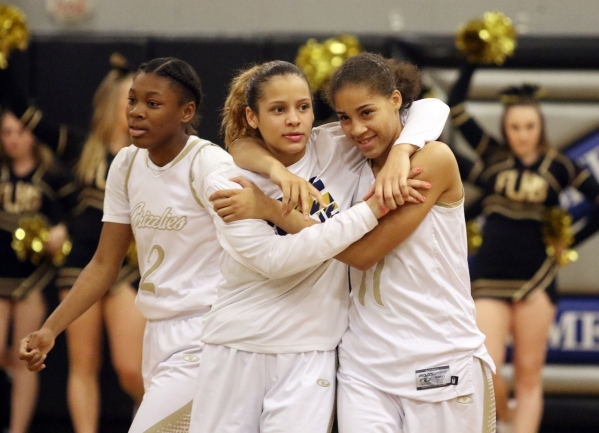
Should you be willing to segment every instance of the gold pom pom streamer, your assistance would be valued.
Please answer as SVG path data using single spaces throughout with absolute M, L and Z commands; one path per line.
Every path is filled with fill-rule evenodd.
M 544 241 L 546 245 L 546 251 L 549 256 L 554 258 L 559 266 L 563 266 L 577 260 L 579 254 L 574 250 L 569 248 L 574 241 L 574 237 L 571 225 L 573 220 L 567 211 L 559 207 L 555 207 L 547 210 L 545 216 L 542 229 Z
M 485 12 L 482 18 L 470 21 L 458 29 L 455 42 L 456 48 L 466 56 L 469 62 L 480 64 L 493 64 L 500 65 L 504 63 L 506 58 L 513 55 L 514 50 L 516 47 L 516 31 L 510 19 L 500 12 Z
M 0 69 L 6 69 L 8 65 L 8 58 L 11 51 L 15 49 L 25 50 L 28 44 L 29 34 L 26 23 L 25 15 L 17 8 L 13 6 L 4 5 L 0 5 Z
M 323 86 L 332 76 L 336 70 L 345 60 L 358 54 L 363 51 L 358 39 L 354 36 L 350 35 L 342 35 L 335 38 L 330 38 L 321 43 L 312 38 L 299 48 L 295 61 L 296 65 L 302 69 L 306 75 L 309 83 L 313 92 L 321 91 Z
M 18 227 L 13 233 L 13 239 L 11 245 L 19 260 L 24 261 L 28 260 L 35 265 L 39 264 L 41 260 L 49 255 L 47 251 L 46 246 L 50 238 L 50 227 L 48 221 L 43 217 L 38 215 L 19 218 Z M 71 242 L 67 239 L 59 250 L 52 254 L 52 261 L 56 266 L 60 266 L 70 252 L 72 246 Z

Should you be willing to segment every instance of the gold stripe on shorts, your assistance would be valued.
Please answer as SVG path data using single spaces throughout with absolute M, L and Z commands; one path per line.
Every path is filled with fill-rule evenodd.
M 510 300 L 514 302 L 520 301 L 529 297 L 538 292 L 545 291 L 557 275 L 558 268 L 555 260 L 551 257 L 547 257 L 541 266 L 530 280 L 502 280 L 478 279 L 471 283 L 473 298 L 489 297 Z
M 148 429 L 143 433 L 188 433 L 189 431 L 190 422 L 192 405 L 193 401 L 190 402 L 175 412 L 171 414 Z
M 484 363 L 479 359 L 481 366 L 484 387 L 483 408 L 483 419 L 481 433 L 496 433 L 496 404 L 492 379 L 490 372 L 485 367 Z
M 25 298 L 30 294 L 34 292 L 43 290 L 55 276 L 55 268 L 49 259 L 47 259 L 42 262 L 30 276 L 26 278 L 0 278 L 0 294 L 4 297 L 9 297 L 15 300 L 20 300 Z

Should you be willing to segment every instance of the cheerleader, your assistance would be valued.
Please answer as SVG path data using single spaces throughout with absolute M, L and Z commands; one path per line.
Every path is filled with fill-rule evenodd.
M 545 128 L 545 120 L 535 95 L 536 87 L 527 85 L 510 88 L 503 94 L 504 110 L 501 119 L 502 140 L 498 141 L 482 130 L 475 120 L 466 110 L 466 95 L 475 69 L 474 65 L 465 65 L 449 96 L 452 122 L 479 156 L 475 163 L 459 157 L 461 177 L 480 187 L 484 191 L 483 212 L 486 218 L 483 233 L 483 242 L 471 265 L 472 294 L 476 302 L 478 326 L 487 337 L 486 345 L 500 373 L 504 363 L 507 337 L 511 332 L 513 339 L 514 391 L 516 406 L 512 416 L 507 409 L 507 388 L 499 373 L 493 376 L 497 405 L 498 422 L 512 421 L 514 433 L 533 433 L 538 431 L 543 409 L 542 370 L 545 361 L 548 332 L 555 316 L 557 296 L 556 279 L 558 267 L 559 245 L 554 255 L 548 255 L 542 229 L 548 210 L 559 205 L 558 195 L 569 186 L 575 187 L 595 205 L 599 205 L 599 186 L 591 174 L 549 146 Z
M 34 136 L 12 112 L 6 111 L 0 115 L 0 247 L 2 251 L 0 263 L 0 358 L 4 358 L 7 350 L 8 333 L 11 328 L 13 346 L 10 352 L 9 370 L 12 380 L 12 387 L 9 431 L 15 433 L 27 433 L 36 406 L 39 384 L 38 374 L 29 373 L 24 364 L 18 361 L 18 341 L 41 325 L 45 315 L 45 308 L 42 291 L 53 280 L 56 270 L 51 256 L 60 251 L 67 238 L 67 232 L 64 222 L 67 216 L 75 207 L 76 197 L 73 180 L 54 161 L 50 150 L 36 140 Z M 24 246 L 19 247 L 17 239 L 13 240 L 14 232 L 26 218 L 42 218 L 49 226 L 49 238 L 44 247 L 44 254 L 30 257 Z
M 72 249 L 64 264 L 58 271 L 56 282 L 60 300 L 64 299 L 84 267 L 91 259 L 97 246 L 102 227 L 102 213 L 107 173 L 110 165 L 118 151 L 129 144 L 129 132 L 125 113 L 127 98 L 133 75 L 126 67 L 126 60 L 116 53 L 111 58 L 111 69 L 100 84 L 94 96 L 93 105 L 93 115 L 89 134 L 74 127 L 65 125 L 55 125 L 45 120 L 41 111 L 33 105 L 27 105 L 25 97 L 16 80 L 2 86 L 10 96 L 11 105 L 15 107 L 34 134 L 47 142 L 57 156 L 75 172 L 78 188 L 79 203 L 68 223 L 68 229 L 72 244 Z M 102 299 L 68 327 L 66 334 L 69 363 L 67 387 L 67 401 L 74 428 L 77 433 L 93 433 L 98 431 L 100 414 L 100 388 L 99 379 L 102 357 L 102 339 L 104 328 L 108 337 L 112 364 L 122 387 L 131 398 L 136 406 L 140 403 L 144 392 L 141 374 L 142 342 L 145 321 L 134 305 L 136 290 L 133 285 L 137 283 L 139 276 L 137 264 L 125 262 L 113 287 Z M 10 71 L 6 71 L 7 78 L 11 78 Z

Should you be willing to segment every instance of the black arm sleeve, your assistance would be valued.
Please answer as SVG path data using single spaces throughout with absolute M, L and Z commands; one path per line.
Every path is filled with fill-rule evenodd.
M 451 120 L 454 127 L 458 129 L 470 146 L 482 159 L 486 159 L 489 155 L 497 150 L 501 147 L 500 143 L 484 131 L 476 121 L 465 109 L 465 103 L 472 77 L 476 69 L 475 65 L 467 64 L 460 69 L 460 73 L 458 78 L 451 90 L 448 99 L 448 104 L 451 110 Z M 467 179 L 470 173 L 463 173 L 462 176 Z

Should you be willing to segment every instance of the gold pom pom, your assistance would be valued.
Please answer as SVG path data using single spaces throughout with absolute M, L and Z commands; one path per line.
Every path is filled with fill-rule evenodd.
M 138 261 L 138 256 L 137 252 L 136 243 L 134 239 L 129 246 L 126 255 L 126 260 L 129 265 L 133 267 L 138 267 L 139 262 Z
M 11 51 L 15 49 L 26 50 L 28 43 L 29 33 L 27 28 L 25 16 L 19 9 L 13 6 L 4 5 L 0 5 L 0 69 L 6 69 L 8 65 L 8 58 Z
M 46 246 L 50 238 L 50 226 L 48 220 L 44 217 L 40 215 L 33 215 L 20 218 L 18 223 L 18 227 L 13 233 L 13 239 L 11 245 L 17 256 L 20 261 L 24 261 L 28 260 L 35 265 L 39 264 L 43 258 L 49 255 Z M 57 252 L 51 255 L 53 263 L 57 266 L 61 265 L 71 250 L 72 245 L 68 238 Z
M 468 254 L 471 255 L 476 253 L 482 244 L 483 240 L 482 234 L 482 230 L 480 224 L 475 220 L 469 220 L 466 224 L 467 236 L 468 250 Z
M 510 19 L 500 12 L 486 12 L 482 18 L 470 21 L 458 29 L 455 42 L 456 48 L 466 56 L 469 62 L 483 64 L 495 64 L 499 65 L 503 64 L 508 56 L 512 56 L 516 45 L 516 31 Z
M 358 54 L 363 51 L 358 39 L 354 36 L 348 35 L 342 35 L 336 38 L 330 38 L 321 43 L 312 38 L 299 48 L 295 63 L 299 67 L 304 71 L 313 92 L 320 91 L 325 83 L 330 79 L 338 67 L 347 59 Z
M 547 255 L 554 258 L 559 266 L 563 266 L 577 260 L 578 256 L 577 252 L 569 248 L 574 241 L 574 237 L 571 225 L 573 220 L 567 211 L 559 207 L 555 207 L 548 210 L 545 215 L 542 229 Z

